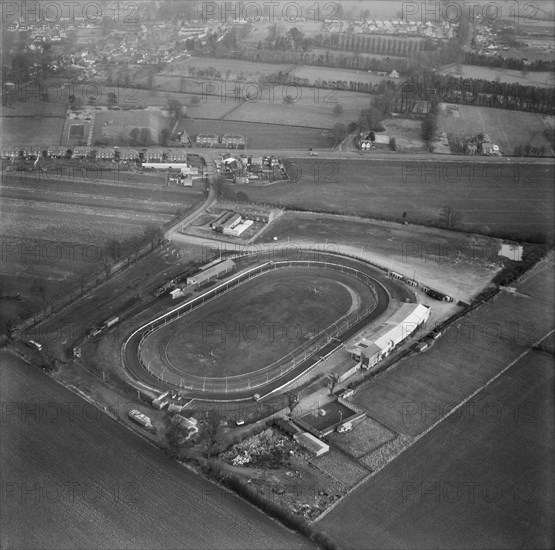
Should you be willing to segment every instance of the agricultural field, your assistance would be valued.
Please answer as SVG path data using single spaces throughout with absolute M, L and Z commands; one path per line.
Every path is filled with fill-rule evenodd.
M 522 71 L 502 68 L 489 67 L 473 65 L 458 65 L 451 64 L 444 67 L 440 70 L 440 74 L 450 75 L 458 77 L 496 81 L 498 78 L 500 82 L 515 83 L 532 86 L 543 87 L 555 87 L 555 76 L 549 72 L 530 71 L 525 74 Z
M 400 82 L 400 79 L 390 79 L 387 77 L 379 76 L 375 73 L 371 73 L 366 71 L 362 71 L 327 67 L 321 67 L 305 65 L 298 65 L 289 74 L 292 76 L 302 78 L 308 78 L 311 84 L 313 84 L 318 81 L 328 81 L 343 80 L 348 82 L 352 81 L 364 83 L 377 84 L 385 80 L 391 80 L 395 82 Z
M 149 548 L 178 548 L 184 545 L 200 549 L 231 548 L 270 549 L 285 546 L 289 548 L 311 548 L 307 541 L 284 528 L 242 500 L 210 483 L 176 463 L 150 444 L 55 382 L 40 370 L 3 351 L 1 355 L 0 390 L 3 407 L 10 415 L 4 415 L 0 436 L 1 446 L 3 499 L 0 523 L 0 545 L 4 548 Z M 129 405 L 120 402 L 120 408 L 126 411 Z
M 495 144 L 499 145 L 501 152 L 511 156 L 516 146 L 524 146 L 529 144 L 535 147 L 545 146 L 548 156 L 551 146 L 543 135 L 543 131 L 553 127 L 553 117 L 545 115 L 500 109 L 462 105 L 450 105 L 447 110 L 447 104 L 440 104 L 446 116 L 437 116 L 438 130 L 446 132 L 451 142 L 453 135 L 474 136 L 481 132 L 489 135 Z
M 447 205 L 461 215 L 457 228 L 489 235 L 513 235 L 525 240 L 538 233 L 549 234 L 553 233 L 554 217 L 552 205 L 555 198 L 553 185 L 554 171 L 552 165 L 520 163 L 508 165 L 467 162 L 458 164 L 430 161 L 346 160 L 300 159 L 290 160 L 288 172 L 295 183 L 278 183 L 265 187 L 247 187 L 240 189 L 253 201 L 280 205 L 288 208 L 399 220 L 406 211 L 408 223 L 438 224 L 440 210 Z
M 448 328 L 429 350 L 403 359 L 394 367 L 361 388 L 354 397 L 354 403 L 368 411 L 373 416 L 398 432 L 412 436 L 420 434 L 455 406 L 529 349 L 532 344 L 550 332 L 555 326 L 553 311 L 555 304 L 555 274 L 552 264 L 546 264 L 545 269 L 539 271 L 524 282 L 516 285 L 516 293 L 502 292 L 484 305 L 478 308 Z
M 281 126 L 269 124 L 240 122 L 227 120 L 213 120 L 188 118 L 179 122 L 177 131 L 185 130 L 189 136 L 195 136 L 202 133 L 213 133 L 221 136 L 227 133 L 240 134 L 245 138 L 247 149 L 263 149 L 274 150 L 285 149 L 289 150 L 293 149 L 306 150 L 310 148 L 327 148 L 333 145 L 332 139 L 328 135 L 327 131 L 313 128 Z M 195 108 L 190 110 L 193 112 Z
M 375 302 L 370 291 L 363 283 L 344 274 L 308 268 L 271 271 L 246 283 L 177 321 L 147 337 L 142 347 L 145 364 L 154 356 L 164 357 L 169 369 L 202 377 L 224 377 L 247 373 L 261 369 L 286 356 L 344 316 L 361 308 L 371 307 Z
M 365 549 L 393 550 L 401 547 L 458 549 L 463 548 L 552 548 L 554 543 L 550 519 L 554 512 L 551 464 L 555 450 L 553 396 L 553 358 L 541 352 L 531 352 L 454 414 L 454 418 L 445 421 L 407 450 L 380 472 L 360 486 L 316 524 L 348 549 Z
M 4 147 L 14 145 L 24 147 L 51 145 L 55 146 L 59 144 L 62 138 L 65 121 L 65 116 L 46 117 L 32 116 L 13 116 L 8 117 L 4 116 L 2 119 L 2 135 Z
M 337 90 L 325 90 L 325 89 L 275 85 L 262 88 L 258 97 L 254 100 L 243 103 L 231 113 L 225 116 L 225 120 L 231 120 L 249 122 L 259 122 L 328 129 L 340 122 L 347 124 L 357 120 L 361 109 L 368 108 L 371 102 L 371 97 L 367 94 Z M 332 112 L 336 104 L 341 104 L 344 112 L 338 116 Z M 291 103 L 287 103 L 283 100 L 289 95 L 293 98 Z
M 6 293 L 20 293 L 24 300 L 16 303 L 26 312 L 30 306 L 25 301 L 42 306 L 53 297 L 86 276 L 103 269 L 107 256 L 104 246 L 109 239 L 116 239 L 121 243 L 131 237 L 142 236 L 147 225 L 162 226 L 174 219 L 178 212 L 192 207 L 203 197 L 200 187 L 176 189 L 164 188 L 162 182 L 157 185 L 139 184 L 135 180 L 115 182 L 110 181 L 112 174 L 106 174 L 107 181 L 82 179 L 74 177 L 56 178 L 36 177 L 39 173 L 22 172 L 14 175 L 3 174 L 0 234 L 3 243 L 4 257 L 0 271 L 2 287 Z

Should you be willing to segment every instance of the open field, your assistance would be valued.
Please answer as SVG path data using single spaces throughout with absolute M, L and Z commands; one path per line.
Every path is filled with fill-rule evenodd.
M 309 548 L 305 540 L 285 529 L 243 501 L 207 482 L 167 457 L 162 452 L 59 385 L 38 370 L 2 351 L 1 388 L 2 411 L 12 411 L 2 419 L 1 446 L 3 501 L 0 523 L 0 545 L 4 548 L 123 548 L 163 549 L 184 547 L 201 549 L 226 548 Z M 121 401 L 120 408 L 127 411 L 128 406 Z
M 185 130 L 189 136 L 195 136 L 201 133 L 214 133 L 221 136 L 227 133 L 240 134 L 246 139 L 247 148 L 251 149 L 254 147 L 267 150 L 292 149 L 297 148 L 301 150 L 306 150 L 310 148 L 327 148 L 333 145 L 332 140 L 324 130 L 312 128 L 283 126 L 233 121 L 229 120 L 213 120 L 188 118 L 179 122 L 178 131 Z
M 348 123 L 358 118 L 361 109 L 369 107 L 372 99 L 368 94 L 335 90 L 276 85 L 257 89 L 258 96 L 254 100 L 245 102 L 236 102 L 238 108 L 226 116 L 225 120 L 232 120 L 250 122 L 261 122 L 277 124 L 289 124 L 293 126 L 301 126 L 317 128 L 330 128 L 338 122 Z M 345 109 L 341 115 L 335 115 L 332 110 L 338 102 Z M 293 103 L 285 103 L 284 98 L 289 95 L 293 98 Z
M 318 81 L 332 81 L 341 80 L 349 82 L 350 81 L 373 84 L 378 84 L 382 81 L 387 80 L 391 80 L 397 83 L 400 79 L 389 79 L 388 77 L 378 76 L 377 74 L 364 71 L 337 68 L 303 65 L 298 65 L 290 73 L 290 75 L 301 78 L 308 78 L 311 84 L 313 84 Z
M 460 113 L 460 117 L 452 116 L 437 116 L 438 130 L 449 134 L 459 134 L 465 136 L 475 136 L 480 132 L 488 134 L 495 144 L 499 145 L 501 151 L 508 155 L 512 155 L 516 146 L 530 144 L 535 147 L 545 146 L 548 155 L 551 148 L 549 143 L 542 134 L 544 130 L 550 128 L 552 124 L 552 118 L 541 114 L 463 105 L 453 106 L 454 111 Z
M 24 301 L 16 303 L 26 310 L 25 299 L 36 303 L 41 285 L 45 292 L 44 300 L 48 302 L 55 295 L 67 290 L 68 286 L 102 268 L 108 258 L 104 246 L 109 239 L 116 239 L 121 243 L 128 238 L 142 236 L 147 225 L 162 226 L 174 219 L 179 210 L 185 211 L 197 203 L 203 195 L 200 187 L 175 189 L 139 183 L 134 178 L 129 181 L 111 181 L 113 174 L 108 172 L 103 180 L 72 177 L 48 178 L 39 173 L 3 173 L 0 237 L 2 242 L 2 264 L 0 268 L 2 287 L 6 293 L 20 293 Z M 120 246 L 120 253 L 124 254 L 124 246 Z M 122 179 L 128 174 L 121 174 Z
M 522 163 L 507 165 L 493 165 L 468 162 L 464 163 L 427 161 L 333 160 L 298 159 L 290 161 L 289 174 L 297 183 L 280 183 L 265 187 L 246 187 L 241 189 L 250 200 L 285 206 L 294 209 L 303 209 L 400 220 L 403 212 L 407 212 L 407 222 L 412 223 L 438 223 L 440 210 L 445 206 L 449 206 L 461 215 L 460 229 L 494 235 L 511 235 L 525 239 L 537 233 L 552 234 L 554 223 L 553 202 L 555 197 L 553 185 L 554 171 L 551 165 Z
M 555 86 L 555 76 L 551 72 L 529 71 L 526 75 L 518 70 L 472 65 L 463 65 L 459 66 L 455 65 L 449 65 L 442 68 L 439 72 L 440 74 L 451 75 L 456 77 L 480 79 L 495 81 L 499 78 L 499 82 L 516 83 L 526 86 L 549 87 Z
M 261 369 L 284 357 L 351 311 L 356 311 L 360 308 L 373 306 L 375 302 L 370 291 L 362 282 L 338 272 L 307 268 L 290 268 L 266 273 L 227 293 L 147 337 L 140 352 L 146 365 L 158 354 L 170 371 L 202 377 L 224 377 L 247 373 Z
M 106 140 L 108 143 L 119 144 L 125 144 L 129 139 L 129 132 L 134 128 L 140 129 L 146 128 L 150 129 L 152 139 L 157 143 L 159 138 L 160 131 L 171 122 L 162 113 L 150 110 L 134 110 L 132 111 L 101 111 L 96 114 L 93 137 L 93 142 L 100 139 Z
M 552 265 L 548 268 L 538 272 L 523 283 L 515 285 L 519 294 L 503 292 L 448 328 L 440 339 L 436 341 L 430 350 L 403 359 L 394 367 L 363 386 L 355 395 L 354 402 L 365 409 L 373 416 L 398 432 L 414 436 L 419 434 L 518 357 L 555 326 L 553 311 L 555 304 L 555 273 Z
M 552 460 L 554 455 L 553 358 L 538 352 L 532 352 L 517 363 L 490 386 L 456 412 L 452 418 L 442 423 L 375 476 L 364 483 L 317 524 L 348 549 L 444 548 L 448 549 L 475 548 L 491 549 L 552 548 L 555 540 L 550 519 L 554 513 Z
M 2 119 L 2 131 L 3 145 L 14 144 L 25 146 L 29 146 L 58 145 L 62 137 L 65 121 L 65 116 L 47 117 L 39 118 L 39 116 L 13 116 L 8 117 L 4 116 Z
M 388 222 L 371 221 L 352 217 L 335 217 L 302 213 L 287 213 L 271 224 L 257 242 L 267 242 L 278 236 L 278 243 L 306 243 L 317 244 L 333 249 L 337 246 L 347 253 L 363 257 L 369 260 L 455 297 L 466 301 L 486 287 L 503 264 L 503 260 L 498 255 L 501 245 L 500 240 L 418 226 L 405 226 Z

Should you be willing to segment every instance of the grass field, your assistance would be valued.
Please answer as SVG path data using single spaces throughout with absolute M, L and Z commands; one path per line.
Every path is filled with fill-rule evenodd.
M 552 265 L 540 271 L 521 284 L 516 285 L 519 295 L 503 292 L 484 305 L 450 326 L 429 351 L 403 359 L 392 369 L 377 377 L 359 390 L 354 398 L 354 402 L 368 411 L 373 416 L 398 432 L 414 436 L 419 434 L 524 352 L 536 341 L 555 327 L 553 312 L 554 304 L 555 272 Z
M 552 206 L 554 200 L 553 177 L 553 166 L 528 164 L 492 165 L 467 162 L 463 164 L 428 161 L 330 160 L 294 159 L 289 174 L 297 182 L 242 189 L 250 200 L 281 205 L 295 209 L 303 209 L 399 220 L 406 211 L 409 223 L 438 223 L 440 210 L 447 205 L 461 214 L 460 228 L 492 235 L 511 235 L 525 239 L 538 232 L 553 233 L 554 217 Z
M 200 376 L 222 377 L 246 373 L 261 369 L 282 358 L 348 313 L 359 309 L 361 300 L 366 308 L 374 303 L 371 293 L 361 282 L 343 274 L 311 268 L 293 269 L 283 271 L 269 272 L 242 285 L 238 288 L 205 305 L 193 314 L 188 315 L 149 336 L 142 347 L 145 363 L 154 353 L 163 357 L 172 370 Z
M 101 111 L 96 114 L 93 137 L 93 142 L 97 140 L 102 139 L 109 143 L 118 144 L 125 144 L 129 139 L 129 132 L 134 128 L 142 129 L 146 128 L 150 129 L 152 140 L 157 144 L 160 132 L 165 126 L 170 124 L 170 121 L 160 112 L 148 110 L 133 110 L 131 111 Z
M 460 117 L 450 116 L 438 116 L 438 129 L 449 134 L 459 134 L 465 136 L 475 136 L 480 132 L 488 134 L 495 144 L 499 145 L 501 151 L 506 154 L 512 155 L 516 146 L 530 144 L 536 147 L 545 146 L 547 153 L 551 148 L 549 143 L 541 133 L 553 125 L 552 118 L 541 114 L 463 105 L 456 105 L 455 112 L 460 112 Z
M 524 74 L 518 70 L 470 65 L 461 65 L 460 68 L 456 65 L 449 65 L 444 67 L 440 70 L 440 74 L 450 75 L 458 77 L 496 81 L 498 78 L 500 82 L 513 83 L 517 83 L 526 86 L 549 87 L 555 86 L 555 78 L 552 73 L 548 72 L 535 71 Z
M 0 518 L 0 547 L 5 548 L 59 548 L 134 548 L 152 549 L 188 547 L 202 549 L 225 548 L 309 548 L 308 543 L 234 496 L 203 480 L 167 457 L 159 450 L 50 379 L 39 370 L 2 351 L 1 357 L 0 388 L 3 413 L 0 452 L 2 464 L 2 514 Z M 133 406 L 122 401 L 118 406 L 124 414 Z
M 500 378 L 455 413 L 458 420 L 444 422 L 376 475 L 358 488 L 317 524 L 340 543 L 344 548 L 353 549 L 443 548 L 447 549 L 478 548 L 488 549 L 552 548 L 555 540 L 550 519 L 554 513 L 552 461 L 554 453 L 553 359 L 543 353 L 532 352 L 516 364 Z
M 301 65 L 294 68 L 290 73 L 290 75 L 301 78 L 308 78 L 312 85 L 317 81 L 330 81 L 341 80 L 349 82 L 351 81 L 364 83 L 377 84 L 384 80 L 391 80 L 386 77 L 379 76 L 375 74 L 364 71 L 336 68 Z
M 361 109 L 368 108 L 371 102 L 371 96 L 361 93 L 294 86 L 276 86 L 259 88 L 256 100 L 246 102 L 238 105 L 238 109 L 227 115 L 224 119 L 251 122 L 260 122 L 329 129 L 338 122 L 348 123 L 357 119 Z M 332 112 L 336 104 L 341 104 L 344 109 L 342 115 L 336 115 Z M 289 95 L 293 98 L 294 103 L 284 103 L 284 98 Z
M 25 116 L 5 117 L 2 117 L 2 129 L 3 145 L 5 146 L 13 144 L 21 147 L 52 145 L 57 146 L 60 142 L 65 122 L 65 117 L 61 116 L 45 118 L 40 118 L 32 116 Z
M 67 291 L 68 285 L 76 284 L 79 279 L 102 268 L 107 257 L 104 246 L 108 239 L 116 239 L 121 243 L 131 236 L 141 236 L 149 223 L 160 227 L 172 220 L 180 209 L 187 210 L 200 200 L 202 192 L 201 187 L 175 189 L 165 188 L 161 185 L 142 185 L 134 180 L 115 182 L 111 172 L 106 173 L 107 182 L 95 181 L 99 174 L 89 180 L 72 177 L 64 177 L 48 179 L 43 176 L 37 179 L 37 173 L 22 172 L 14 175 L 3 174 L 0 237 L 4 251 L 0 271 L 1 285 L 6 293 L 20 293 L 24 299 L 33 302 L 35 307 L 44 305 L 34 293 L 41 285 L 45 290 L 45 300 L 49 301 L 54 295 Z M 17 305 L 28 311 L 24 301 L 10 304 L 10 311 Z M 17 318 L 11 311 L 8 318 Z

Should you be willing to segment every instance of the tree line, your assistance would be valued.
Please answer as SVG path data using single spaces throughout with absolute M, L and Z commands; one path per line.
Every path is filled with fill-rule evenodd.
M 551 114 L 555 111 L 555 97 L 553 93 L 553 88 L 541 88 L 514 83 L 457 77 L 425 70 L 412 76 L 404 83 L 398 98 L 397 111 L 402 112 L 411 112 L 418 101 L 424 100 L 466 104 Z

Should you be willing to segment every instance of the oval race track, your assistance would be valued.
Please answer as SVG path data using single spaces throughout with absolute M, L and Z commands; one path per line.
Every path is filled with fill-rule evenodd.
M 414 301 L 414 295 L 405 287 L 388 278 L 385 272 L 363 261 L 335 254 L 320 254 L 317 261 L 312 260 L 299 262 L 260 262 L 257 267 L 242 271 L 199 297 L 182 304 L 155 320 L 145 324 L 127 337 L 122 349 L 122 361 L 128 373 L 133 379 L 159 391 L 169 389 L 191 398 L 220 401 L 252 399 L 253 394 L 265 395 L 300 376 L 338 348 L 346 340 L 383 314 L 388 309 L 390 299 Z M 376 304 L 371 310 L 363 308 L 329 327 L 323 333 L 309 341 L 293 358 L 273 363 L 255 371 L 231 376 L 209 378 L 188 373 L 164 359 L 164 347 L 159 345 L 147 345 L 150 337 L 185 315 L 194 317 L 196 308 L 203 308 L 205 303 L 212 300 L 217 301 L 219 296 L 227 293 L 246 281 L 252 281 L 254 277 L 264 277 L 263 273 L 274 272 L 278 269 L 298 268 L 304 266 L 312 268 L 319 267 L 328 277 L 330 273 L 348 273 L 372 288 Z

